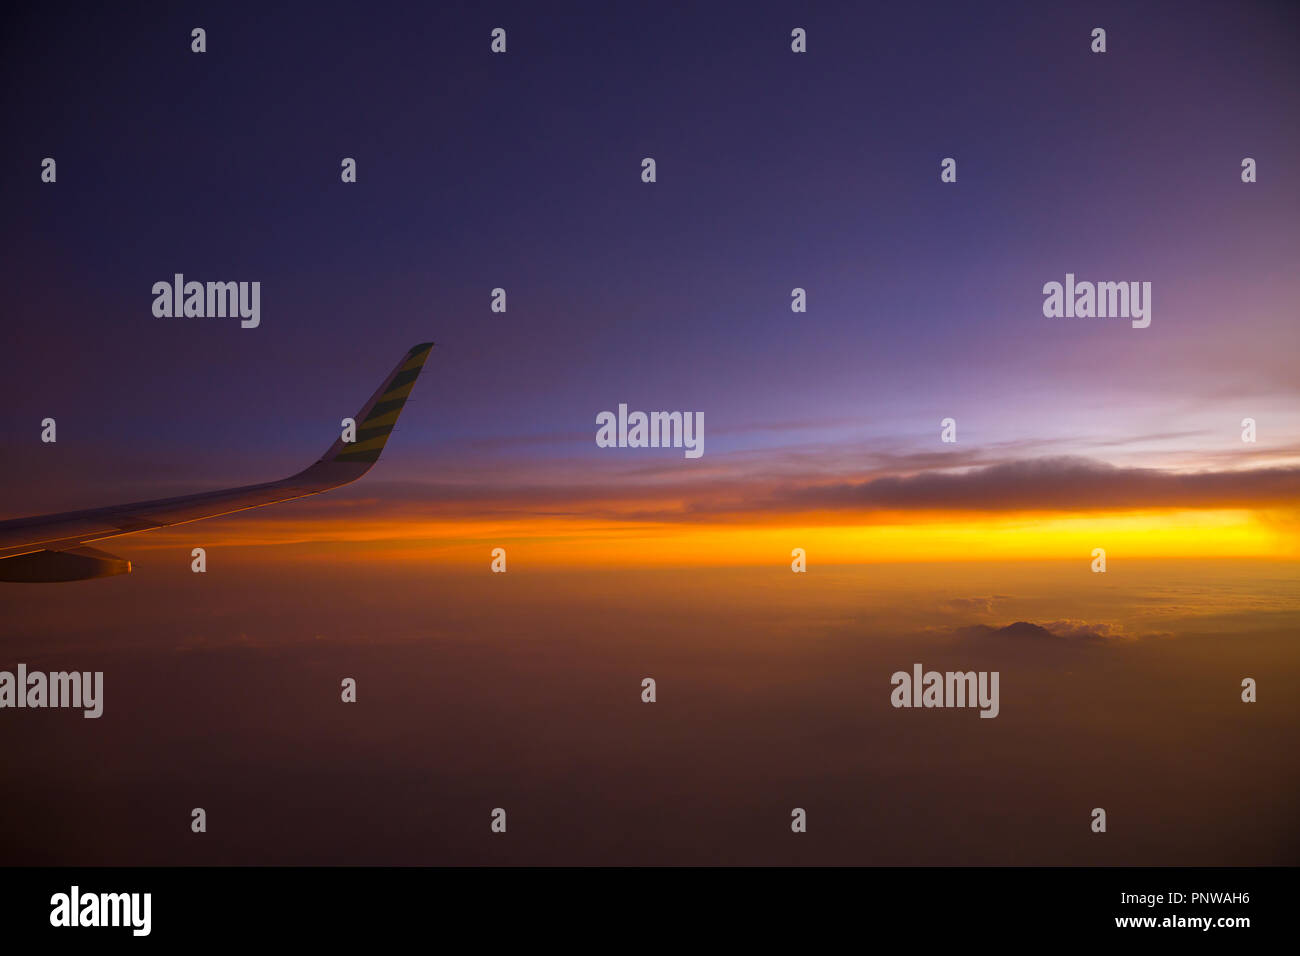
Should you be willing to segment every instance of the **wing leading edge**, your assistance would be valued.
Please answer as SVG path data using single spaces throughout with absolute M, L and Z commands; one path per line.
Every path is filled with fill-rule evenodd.
M 356 415 L 356 436 L 352 443 L 337 438 L 324 455 L 307 469 L 282 480 L 166 499 L 139 502 L 96 509 L 0 521 L 0 581 L 42 582 L 76 580 L 130 572 L 130 562 L 87 546 L 90 542 L 199 520 L 321 493 L 354 481 L 366 473 L 378 459 L 434 343 L 424 343 L 411 348 Z

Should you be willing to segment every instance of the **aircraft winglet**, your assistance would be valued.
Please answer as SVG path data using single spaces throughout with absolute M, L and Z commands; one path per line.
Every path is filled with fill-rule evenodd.
M 430 342 L 412 347 L 379 388 L 355 416 L 356 432 L 355 442 L 347 443 L 338 438 L 320 460 L 326 461 L 374 463 L 379 457 L 434 343 Z

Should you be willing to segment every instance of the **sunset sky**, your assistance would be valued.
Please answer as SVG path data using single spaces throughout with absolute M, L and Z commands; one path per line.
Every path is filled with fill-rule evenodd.
M 802 545 L 816 562 L 1087 555 L 1094 546 L 1129 555 L 1295 555 L 1300 449 L 1296 372 L 1300 197 L 1296 107 L 1293 10 L 1264 4 L 1175 17 L 1186 5 L 1094 5 L 1085 21 L 1032 5 L 893 13 L 885 22 L 850 4 L 806 15 L 810 54 L 788 55 L 789 12 L 781 8 L 614 20 L 574 7 L 572 13 L 389 11 L 357 38 L 347 7 L 312 15 L 203 11 L 210 52 L 189 53 L 190 12 L 162 14 L 146 31 L 110 12 L 43 13 L 7 38 L 4 279 L 12 301 L 0 371 L 6 384 L 4 499 L 8 517 L 278 478 L 315 459 L 404 348 L 430 337 L 439 344 L 380 465 L 361 485 L 315 500 L 176 532 L 178 543 L 389 540 L 391 552 L 480 561 L 485 546 L 514 544 L 543 562 L 766 563 Z M 261 280 L 263 324 L 152 316 L 150 286 L 178 271 L 195 280 Z M 618 407 L 704 412 L 705 454 L 595 447 L 595 414 Z M 1082 279 L 1152 282 L 1152 323 L 1043 317 L 1041 286 L 1070 272 Z M 509 54 L 483 55 L 491 16 L 509 24 Z M 1086 40 L 1094 20 L 1108 28 L 1109 52 L 1091 55 Z M 358 159 L 358 184 L 339 183 L 340 157 Z M 37 441 L 44 416 L 58 420 L 57 446 Z M 58 184 L 40 183 L 37 162 L 55 156 Z M 942 157 L 958 159 L 958 183 L 938 182 Z M 657 158 L 659 182 L 640 182 L 641 157 Z M 1241 157 L 1258 160 L 1259 182 L 1240 182 Z M 507 289 L 508 313 L 489 312 L 490 289 Z M 956 418 L 958 443 L 939 443 L 940 420 Z M 790 312 L 792 287 L 808 289 L 808 313 Z M 1241 442 L 1242 418 L 1257 419 L 1258 443 Z

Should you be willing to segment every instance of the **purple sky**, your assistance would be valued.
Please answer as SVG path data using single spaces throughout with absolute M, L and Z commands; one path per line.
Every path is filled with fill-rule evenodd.
M 136 490 L 269 478 L 313 459 L 406 347 L 431 338 L 439 344 L 391 450 L 387 480 L 413 479 L 449 469 L 482 481 L 604 464 L 593 441 L 595 413 L 618 407 L 704 410 L 709 458 L 736 452 L 767 468 L 806 448 L 848 474 L 865 446 L 897 455 L 936 449 L 939 418 L 956 416 L 963 453 L 1082 454 L 1121 464 L 1198 467 L 1240 450 L 1239 419 L 1261 421 L 1256 463 L 1295 462 L 1300 185 L 1295 7 L 1285 4 L 1101 4 L 1080 7 L 942 4 L 885 9 L 771 4 L 621 15 L 598 3 L 544 16 L 528 5 L 458 10 L 321 7 L 308 16 L 226 7 L 139 17 L 109 11 L 28 13 L 5 32 L 4 279 L 9 298 L 0 445 L 11 468 L 1 482 L 11 512 L 93 504 L 72 495 L 88 471 Z M 1069 272 L 1083 279 L 1151 281 L 1154 321 L 1142 331 L 1121 320 L 1044 319 L 1041 286 Z M 150 286 L 178 271 L 195 280 L 260 280 L 263 322 L 251 331 L 225 319 L 154 318 Z M 59 450 L 38 444 L 43 417 L 59 420 Z M 487 52 L 492 27 L 509 30 L 506 56 Z M 358 159 L 359 183 L 339 183 L 341 157 Z M 789 30 L 808 29 L 809 54 L 790 53 Z M 958 159 L 958 183 L 939 183 L 939 159 Z M 208 29 L 208 53 L 188 51 L 192 26 Z M 809 313 L 790 313 L 792 287 L 808 289 Z M 1259 161 L 1259 183 L 1240 182 L 1241 157 Z M 1088 51 L 1093 26 L 1108 29 L 1108 53 Z M 42 157 L 58 159 L 58 183 L 39 182 Z M 641 157 L 656 157 L 659 182 L 640 182 Z M 488 311 L 494 286 L 507 288 L 509 312 Z

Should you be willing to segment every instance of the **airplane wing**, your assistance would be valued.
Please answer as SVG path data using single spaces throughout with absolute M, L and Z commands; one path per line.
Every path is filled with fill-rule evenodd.
M 424 343 L 411 348 L 357 414 L 355 442 L 337 439 L 320 459 L 304 470 L 283 480 L 196 494 L 81 511 L 0 521 L 0 581 L 43 582 L 78 580 L 131 572 L 130 562 L 89 546 L 89 542 L 195 521 L 316 494 L 353 482 L 366 473 L 378 459 L 434 343 Z

